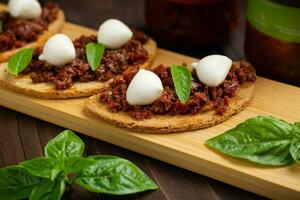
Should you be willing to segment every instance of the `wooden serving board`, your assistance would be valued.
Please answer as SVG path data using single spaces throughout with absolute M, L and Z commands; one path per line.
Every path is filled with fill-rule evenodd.
M 22 95 L 0 88 L 0 105 L 13 109 L 18 111 L 76 131 L 107 142 L 132 150 L 204 175 L 264 196 L 276 199 L 300 199 L 300 165 L 295 164 L 288 167 L 276 168 L 260 166 L 236 159 L 221 155 L 207 148 L 204 144 L 206 140 L 223 132 L 235 126 L 239 123 L 249 118 L 259 115 L 271 115 L 285 120 L 289 122 L 294 122 L 300 119 L 300 88 L 299 88 L 262 78 L 258 78 L 255 97 L 251 104 L 245 110 L 226 121 L 218 125 L 205 129 L 196 131 L 172 134 L 154 134 L 132 133 L 109 125 L 86 113 L 83 109 L 83 103 L 85 99 L 57 100 L 44 100 L 32 98 Z M 185 62 L 190 63 L 196 59 L 164 50 L 158 49 L 157 56 L 154 65 L 163 63 L 168 64 Z M 66 23 L 63 32 L 73 38 L 83 34 L 95 34 L 94 30 L 89 29 L 68 23 Z

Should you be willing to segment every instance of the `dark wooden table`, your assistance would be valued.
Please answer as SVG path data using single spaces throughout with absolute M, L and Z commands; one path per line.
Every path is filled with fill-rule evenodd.
M 213 200 L 226 199 L 230 200 L 239 199 L 265 199 L 257 195 L 200 175 L 188 171 L 159 161 L 133 152 L 98 140 L 78 134 L 86 144 L 86 155 L 102 154 L 117 155 L 129 159 L 137 165 L 156 181 L 160 188 L 157 191 L 122 197 L 115 197 L 90 193 L 76 187 L 74 191 L 66 194 L 63 198 L 64 200 L 73 199 L 87 199 L 91 200 L 98 199 L 132 199 L 151 200 L 178 200 L 215 199 Z M 39 120 L 5 108 L 0 106 L 0 167 L 16 164 L 21 161 L 34 158 L 43 155 L 43 148 L 48 141 L 61 131 L 65 129 L 64 128 Z M 140 0 L 80 0 L 61 0 L 60 3 L 65 11 L 68 21 L 94 28 L 98 28 L 99 24 L 107 18 L 117 18 L 139 29 L 145 30 L 144 9 L 144 1 Z M 238 59 L 243 57 L 242 49 L 244 26 L 244 21 L 241 20 L 240 26 L 227 44 L 213 49 L 209 49 L 206 53 L 223 53 L 234 59 Z M 199 52 L 183 52 L 195 56 L 200 56 Z M 2 0 L 0 2 L 7 2 Z

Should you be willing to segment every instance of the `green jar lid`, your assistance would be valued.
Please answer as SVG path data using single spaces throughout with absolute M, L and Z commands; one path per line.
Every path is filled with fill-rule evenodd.
M 248 0 L 247 17 L 249 23 L 261 32 L 266 34 L 272 37 L 283 41 L 300 43 L 300 8 L 297 6 L 298 4 L 290 4 L 294 2 L 290 1 L 290 2 L 286 1 L 285 4 L 277 3 L 281 1 L 261 0 Z M 291 5 L 295 5 L 295 7 L 289 6 Z

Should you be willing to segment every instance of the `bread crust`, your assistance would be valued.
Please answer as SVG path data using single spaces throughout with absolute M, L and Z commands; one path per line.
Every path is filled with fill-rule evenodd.
M 63 99 L 89 96 L 97 94 L 101 88 L 106 82 L 94 81 L 89 82 L 85 83 L 75 82 L 71 88 L 64 90 L 56 90 L 53 84 L 49 83 L 32 83 L 32 81 L 28 75 L 21 75 L 17 77 L 12 75 L 8 73 L 7 67 L 8 63 L 2 63 L 0 66 L 0 85 L 20 93 L 30 96 L 38 98 L 51 99 Z M 139 67 L 144 68 L 149 68 L 154 60 L 155 55 L 156 51 L 156 43 L 153 39 L 149 39 L 143 46 L 148 52 L 148 59 Z
M 0 63 L 7 61 L 10 57 L 20 50 L 26 48 L 35 48 L 41 46 L 43 46 L 46 41 L 53 35 L 61 31 L 63 27 L 63 25 L 65 21 L 65 16 L 63 11 L 61 9 L 58 13 L 57 19 L 50 24 L 49 23 L 48 30 L 41 34 L 35 42 L 29 43 L 22 47 L 7 51 L 4 52 L 0 54 Z
M 111 124 L 118 127 L 124 128 L 131 131 L 143 133 L 164 133 L 179 132 L 200 129 L 209 127 L 224 121 L 245 108 L 251 101 L 254 95 L 254 91 L 255 85 L 253 82 L 245 82 L 238 88 L 234 96 L 229 99 L 229 105 L 226 111 L 223 115 L 217 115 L 213 109 L 207 111 L 203 111 L 198 114 L 194 115 L 153 115 L 153 117 L 149 119 L 141 120 L 137 120 L 131 117 L 127 114 L 123 112 L 113 112 L 109 111 L 105 105 L 99 101 L 99 95 L 93 96 L 86 100 L 84 106 L 86 111 Z

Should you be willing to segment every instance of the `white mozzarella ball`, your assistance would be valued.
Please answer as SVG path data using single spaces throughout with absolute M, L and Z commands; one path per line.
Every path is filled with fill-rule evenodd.
M 36 18 L 40 16 L 42 12 L 42 10 L 41 6 L 37 0 L 9 0 L 8 5 L 8 10 L 12 17 L 19 18 L 29 19 Z
M 133 34 L 131 30 L 122 22 L 116 19 L 109 19 L 100 25 L 97 36 L 98 40 L 99 43 L 103 43 L 107 48 L 112 49 L 117 49 L 123 46 L 127 43 L 129 42 L 132 37 Z
M 40 60 L 44 60 L 53 65 L 58 66 L 62 66 L 72 60 L 76 58 L 76 53 L 75 48 L 70 38 L 67 36 L 63 34 L 57 34 L 53 36 L 52 36 L 46 43 L 43 49 L 43 52 L 39 57 Z
M 229 72 L 232 65 L 232 60 L 225 56 L 221 55 L 210 55 L 203 58 L 199 61 L 197 65 L 193 64 L 192 65 L 196 70 L 198 78 L 201 82 L 210 87 L 215 87 L 223 83 L 225 79 Z
M 131 105 L 148 105 L 152 103 L 160 97 L 163 90 L 163 86 L 161 81 L 159 77 L 154 73 L 151 71 L 141 69 L 134 77 L 128 87 L 126 93 L 126 98 L 127 102 Z

